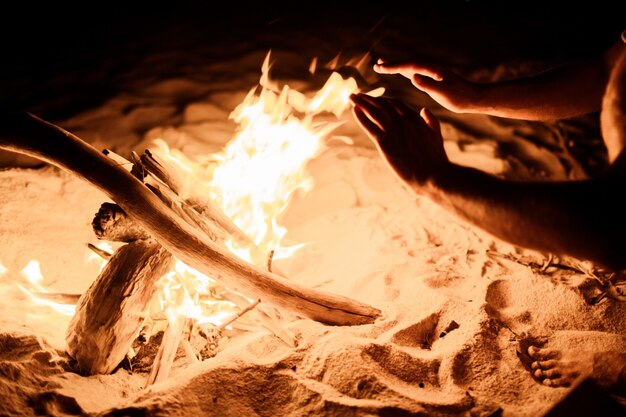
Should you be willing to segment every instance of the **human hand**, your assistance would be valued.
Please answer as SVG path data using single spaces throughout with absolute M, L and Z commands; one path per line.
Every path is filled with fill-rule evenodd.
M 416 88 L 426 93 L 438 103 L 449 110 L 459 113 L 478 111 L 478 106 L 483 89 L 481 85 L 467 80 L 448 69 L 439 65 L 416 63 L 390 63 L 379 59 L 373 69 L 379 74 L 399 74 L 409 79 Z
M 409 185 L 424 186 L 438 172 L 444 169 L 449 162 L 443 146 L 443 140 L 438 120 L 425 108 L 418 113 L 400 100 L 381 97 L 373 97 L 363 94 L 353 94 L 349 97 L 353 105 L 353 114 L 361 126 L 376 144 L 379 151 L 397 175 Z

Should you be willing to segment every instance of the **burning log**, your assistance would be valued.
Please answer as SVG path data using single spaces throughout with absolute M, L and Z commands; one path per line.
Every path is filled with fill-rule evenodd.
M 157 289 L 155 282 L 173 267 L 174 257 L 153 238 L 133 241 L 119 248 L 111 258 L 96 280 L 79 300 L 76 311 L 68 327 L 66 337 L 69 353 L 77 362 L 79 370 L 87 375 L 111 373 L 124 358 L 133 342 L 144 319 L 144 314 L 147 306 L 154 296 Z
M 228 216 L 209 199 L 195 195 L 191 195 L 184 199 L 183 211 L 197 213 L 209 229 L 216 235 L 222 235 L 226 234 L 236 239 L 240 244 L 249 246 L 254 244 L 247 234 L 234 224 Z M 184 180 L 164 161 L 147 149 L 139 159 L 148 172 L 168 186 L 173 192 L 179 196 L 182 194 Z
M 5 114 L 0 120 L 0 148 L 27 154 L 59 166 L 85 179 L 108 195 L 138 224 L 172 254 L 191 267 L 222 282 L 226 286 L 302 316 L 333 325 L 356 325 L 373 323 L 382 313 L 377 309 L 349 298 L 309 288 L 288 280 L 274 273 L 265 271 L 239 259 L 214 243 L 200 230 L 190 225 L 169 208 L 140 181 L 113 161 L 74 135 L 55 125 L 28 114 Z
M 176 171 L 175 167 L 162 160 L 148 149 L 141 157 L 134 156 L 143 169 L 163 183 L 174 195 L 175 202 L 159 190 L 156 194 L 171 207 L 182 210 L 181 216 L 194 226 L 198 227 L 206 233 L 212 241 L 224 245 L 228 237 L 234 238 L 242 247 L 256 248 L 255 242 L 242 230 L 210 199 L 203 196 L 192 194 L 183 199 L 183 184 L 191 181 L 185 181 Z M 287 276 L 276 267 L 271 265 L 273 253 L 269 257 L 267 270 L 283 277 Z

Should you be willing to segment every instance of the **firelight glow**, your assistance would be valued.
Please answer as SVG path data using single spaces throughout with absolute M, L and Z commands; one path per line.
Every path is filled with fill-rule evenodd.
M 253 244 L 244 246 L 233 238 L 224 243 L 232 253 L 246 261 L 262 268 L 267 268 L 268 259 L 283 259 L 292 255 L 302 244 L 289 247 L 280 246 L 287 231 L 278 221 L 296 192 L 305 193 L 313 188 L 313 179 L 306 168 L 308 162 L 325 150 L 325 139 L 341 124 L 338 120 L 348 106 L 350 94 L 360 91 L 354 78 L 345 79 L 334 71 L 320 90 L 311 97 L 285 86 L 281 87 L 269 77 L 270 57 L 269 52 L 263 63 L 259 85 L 251 89 L 243 101 L 229 115 L 239 126 L 233 138 L 220 153 L 192 159 L 168 147 L 164 140 L 156 140 L 154 152 L 180 170 L 186 186 L 193 189 L 183 190 L 182 194 L 209 196 L 240 229 L 249 237 Z M 220 300 L 210 303 L 205 300 L 203 305 L 197 294 L 205 294 L 211 279 L 179 262 L 175 270 L 161 280 L 160 307 L 167 311 L 168 318 L 183 315 L 194 319 L 199 323 L 208 322 L 219 324 L 237 312 L 235 304 Z M 315 117 L 327 113 L 336 116 L 336 121 L 319 120 Z M 383 88 L 367 93 L 371 95 L 383 95 Z
M 268 267 L 268 260 L 287 258 L 304 244 L 287 247 L 280 245 L 288 230 L 280 224 L 279 219 L 296 193 L 306 193 L 313 188 L 313 178 L 307 170 L 307 163 L 324 151 L 329 134 L 342 124 L 339 119 L 349 104 L 349 96 L 360 91 L 354 78 L 345 78 L 333 71 L 324 85 L 315 95 L 305 95 L 285 85 L 281 87 L 269 77 L 270 57 L 268 53 L 262 66 L 259 84 L 250 90 L 244 100 L 233 111 L 229 117 L 239 125 L 234 136 L 219 153 L 192 158 L 175 149 L 170 149 L 165 140 L 157 139 L 151 151 L 170 164 L 183 180 L 180 197 L 196 196 L 209 197 L 249 237 L 252 244 L 243 246 L 241 242 L 231 239 L 223 243 L 231 252 L 248 262 L 264 269 Z M 236 298 L 242 304 L 249 300 L 249 305 L 237 305 L 220 296 L 229 290 L 212 279 L 177 260 L 174 269 L 162 277 L 158 283 L 158 296 L 149 308 L 151 312 L 162 311 L 171 323 L 183 317 L 194 320 L 197 324 L 209 323 L 220 325 L 256 301 L 238 293 Z M 47 305 L 64 314 L 73 315 L 76 307 L 38 298 L 36 294 L 49 292 L 41 284 L 43 279 L 38 262 L 33 259 L 22 272 L 29 286 L 18 285 L 35 303 Z M 112 253 L 113 249 L 107 242 L 100 242 L 98 247 Z M 373 96 L 381 96 L 385 89 L 377 89 L 366 93 Z M 309 69 L 313 73 L 318 66 L 315 58 Z M 335 115 L 334 121 L 328 121 L 328 115 Z M 0 264 L 0 275 L 5 271 Z M 101 269 L 107 264 L 101 260 Z M 357 63 L 357 68 L 363 64 L 362 60 Z
M 37 292 L 42 293 L 50 293 L 47 289 L 40 284 L 44 278 L 41 272 L 39 262 L 36 260 L 30 260 L 20 273 L 28 283 L 27 287 L 20 284 L 17 286 L 27 295 L 28 295 L 35 304 L 45 305 L 64 315 L 72 317 L 75 313 L 76 307 L 75 305 L 62 304 L 41 298 L 36 295 Z
M 205 275 L 181 262 L 177 261 L 173 270 L 161 278 L 157 285 L 161 288 L 158 299 L 160 311 L 165 311 L 167 317 L 170 321 L 180 316 L 196 320 L 196 324 L 210 323 L 216 325 L 222 324 L 223 321 L 237 313 L 237 307 L 234 303 L 218 298 L 201 299 L 199 294 L 213 294 L 217 296 L 220 290 L 219 286 L 216 282 Z

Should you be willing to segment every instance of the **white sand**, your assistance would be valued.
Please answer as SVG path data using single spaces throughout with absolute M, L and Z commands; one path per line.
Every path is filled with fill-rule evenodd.
M 86 182 L 53 167 L 41 169 L 10 169 L 0 172 L 0 261 L 6 270 L 0 277 L 3 301 L 0 305 L 0 415 L 91 415 L 228 416 L 379 415 L 488 416 L 501 408 L 504 416 L 540 416 L 567 394 L 569 389 L 544 387 L 533 380 L 515 353 L 525 336 L 548 336 L 550 346 L 588 350 L 625 349 L 626 305 L 610 298 L 590 306 L 575 286 L 587 278 L 573 271 L 540 272 L 498 255 L 526 256 L 540 265 L 548 256 L 510 247 L 459 220 L 401 186 L 348 114 L 344 115 L 346 123 L 334 133 L 354 138 L 356 146 L 331 140 L 331 147 L 309 165 L 316 185 L 310 194 L 295 199 L 284 217 L 288 243 L 309 243 L 291 258 L 278 264 L 292 280 L 369 303 L 383 311 L 383 317 L 370 326 L 331 327 L 306 319 L 292 319 L 283 325 L 298 338 L 294 348 L 261 327 L 223 341 L 216 356 L 193 366 L 178 364 L 167 381 L 144 390 L 147 374 L 120 370 L 112 375 L 81 377 L 66 368 L 64 333 L 69 320 L 45 307 L 35 307 L 14 285 L 22 280 L 19 272 L 32 258 L 40 261 L 45 286 L 53 292 L 82 293 L 99 273 L 95 263 L 85 263 L 86 242 L 96 243 L 89 224 L 105 196 Z M 99 149 L 108 147 L 125 156 L 131 149 L 142 151 L 157 136 L 189 155 L 219 151 L 236 127 L 227 115 L 257 81 L 265 51 L 256 51 L 237 58 L 242 75 L 226 87 L 206 79 L 164 79 L 118 96 L 101 106 L 62 123 Z M 478 116 L 453 116 L 435 108 L 443 119 L 447 148 L 453 160 L 511 178 L 581 178 L 585 172 L 560 141 L 552 126 L 504 121 Z M 204 74 L 221 73 L 225 66 L 203 67 Z M 182 112 L 175 110 L 182 97 L 189 97 Z M 459 328 L 442 333 L 454 321 Z

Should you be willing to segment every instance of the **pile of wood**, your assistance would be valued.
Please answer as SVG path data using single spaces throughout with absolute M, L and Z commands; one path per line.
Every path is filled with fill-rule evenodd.
M 138 334 L 145 317 L 146 308 L 156 291 L 155 282 L 171 268 L 175 258 L 251 299 L 258 299 L 265 305 L 331 325 L 359 325 L 372 323 L 381 315 L 378 309 L 346 297 L 306 287 L 283 276 L 279 271 L 259 268 L 236 257 L 225 246 L 226 239 L 234 239 L 242 244 L 252 244 L 249 238 L 211 201 L 201 196 L 180 197 L 181 185 L 184 179 L 167 164 L 148 151 L 140 156 L 133 153 L 131 162 L 111 152 L 100 152 L 74 135 L 31 114 L 5 114 L 0 117 L 0 147 L 33 156 L 70 171 L 103 191 L 114 203 L 104 203 L 92 223 L 98 238 L 125 243 L 110 258 L 107 265 L 86 293 L 81 296 L 67 334 L 68 351 L 77 361 L 81 371 L 87 374 L 111 373 L 127 354 Z M 170 323 L 157 357 L 161 365 L 153 368 L 149 383 L 163 379 L 178 347 L 185 321 L 173 319 Z

